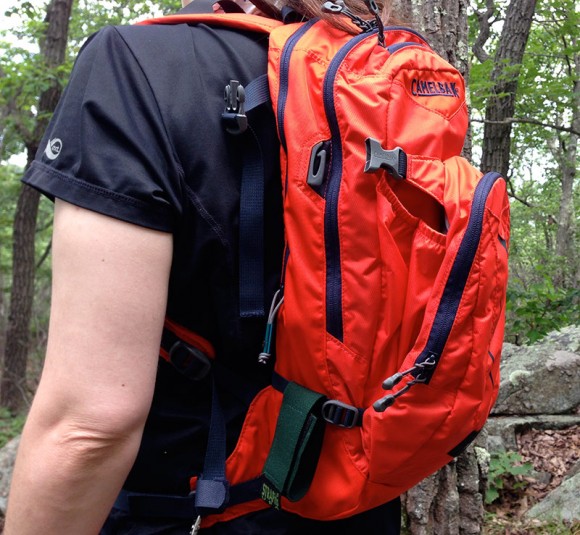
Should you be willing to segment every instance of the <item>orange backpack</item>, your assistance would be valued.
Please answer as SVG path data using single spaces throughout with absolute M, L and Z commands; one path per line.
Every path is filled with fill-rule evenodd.
M 464 82 L 457 70 L 438 56 L 417 32 L 401 27 L 382 28 L 380 22 L 361 21 L 339 4 L 328 3 L 327 8 L 350 16 L 362 31 L 354 36 L 318 20 L 288 25 L 253 15 L 179 15 L 151 20 L 149 24 L 204 23 L 269 33 L 268 85 L 280 139 L 286 248 L 281 288 L 270 309 L 263 360 L 269 360 L 270 344 L 275 330 L 275 368 L 273 383 L 253 398 L 236 448 L 222 467 L 207 458 L 204 473 L 192 479 L 191 513 L 203 527 L 272 505 L 316 520 L 340 519 L 373 508 L 396 497 L 456 457 L 480 432 L 495 400 L 499 383 L 499 362 L 503 336 L 509 232 L 509 209 L 505 181 L 496 172 L 483 175 L 460 156 L 468 123 Z M 169 321 L 167 327 L 196 350 L 208 352 L 196 337 Z M 240 107 L 233 100 L 232 115 L 244 127 L 243 92 L 230 83 L 229 91 L 236 90 Z

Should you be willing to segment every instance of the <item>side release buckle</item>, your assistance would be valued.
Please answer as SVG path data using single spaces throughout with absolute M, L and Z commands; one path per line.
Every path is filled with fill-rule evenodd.
M 221 115 L 227 132 L 233 135 L 238 135 L 246 131 L 248 127 L 248 119 L 244 111 L 245 95 L 244 87 L 236 80 L 230 80 L 229 84 L 225 86 L 224 95 L 224 99 L 226 103 L 225 111 Z
M 366 161 L 364 171 L 366 173 L 374 172 L 382 168 L 387 170 L 392 176 L 398 180 L 405 179 L 407 174 L 407 155 L 400 147 L 390 150 L 383 149 L 379 141 L 372 138 L 365 139 L 366 151 Z

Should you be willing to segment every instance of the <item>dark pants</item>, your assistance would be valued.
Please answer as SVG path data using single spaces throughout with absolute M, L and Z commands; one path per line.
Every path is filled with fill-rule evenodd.
M 382 506 L 343 520 L 325 522 L 308 520 L 292 514 L 269 509 L 250 514 L 225 523 L 219 523 L 209 528 L 200 531 L 200 535 L 388 535 L 400 535 L 400 500 L 396 499 Z M 137 519 L 129 517 L 125 512 L 114 509 L 99 535 L 189 535 L 192 522 L 179 523 L 158 519 Z

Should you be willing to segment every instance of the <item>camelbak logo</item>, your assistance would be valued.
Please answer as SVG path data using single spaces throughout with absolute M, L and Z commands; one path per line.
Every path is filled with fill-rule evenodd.
M 47 158 L 51 160 L 55 160 L 59 155 L 62 149 L 62 142 L 59 138 L 55 138 L 48 141 L 47 145 L 44 152 Z
M 415 96 L 422 96 L 426 97 L 439 96 L 452 97 L 459 98 L 460 96 L 455 82 L 441 82 L 429 80 L 423 80 L 414 78 L 411 83 L 411 93 Z

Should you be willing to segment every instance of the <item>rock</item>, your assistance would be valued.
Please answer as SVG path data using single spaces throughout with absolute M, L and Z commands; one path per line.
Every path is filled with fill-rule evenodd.
M 575 476 L 580 473 L 580 461 L 577 461 L 568 472 L 565 477 L 564 480 L 569 479 Z
M 492 415 L 520 415 L 563 414 L 572 413 L 580 404 L 580 342 L 580 326 L 570 326 L 556 332 L 551 333 L 533 346 L 515 346 L 511 344 L 504 344 L 502 354 L 500 391 Z
M 525 416 L 512 416 L 490 417 L 487 422 L 485 428 L 488 434 L 486 446 L 490 452 L 517 451 L 518 447 L 515 435 L 531 428 L 540 429 L 551 429 L 556 430 L 565 429 L 576 425 L 580 425 L 580 414 L 577 415 L 547 415 Z
M 563 481 L 561 485 L 551 492 L 541 501 L 532 507 L 526 514 L 527 517 L 548 521 L 555 521 L 576 522 L 580 521 L 580 501 L 578 497 L 580 494 L 580 473 L 576 473 L 574 476 Z
M 16 437 L 6 444 L 0 451 L 0 512 L 3 516 L 6 510 L 7 498 L 13 471 L 16 454 L 20 440 L 20 437 Z

